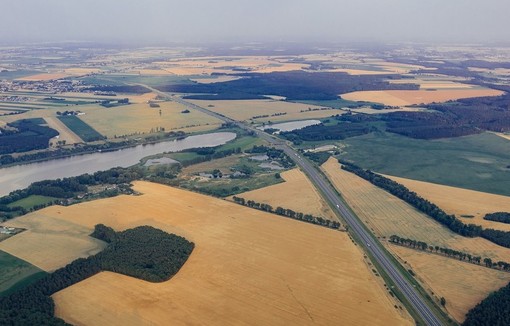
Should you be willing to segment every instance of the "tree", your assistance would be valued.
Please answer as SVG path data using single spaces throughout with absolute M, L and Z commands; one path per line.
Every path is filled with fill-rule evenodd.
M 443 297 L 441 297 L 440 300 L 441 305 L 444 307 L 446 304 L 446 299 Z

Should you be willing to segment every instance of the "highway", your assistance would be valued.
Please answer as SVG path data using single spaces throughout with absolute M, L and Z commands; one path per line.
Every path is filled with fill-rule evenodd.
M 170 98 L 174 101 L 193 109 L 197 110 L 227 122 L 232 123 L 243 129 L 255 132 L 261 138 L 267 141 L 275 147 L 284 151 L 306 174 L 327 200 L 342 217 L 354 235 L 363 242 L 363 246 L 370 253 L 410 304 L 416 313 L 427 325 L 436 326 L 442 325 L 440 320 L 426 303 L 425 300 L 414 287 L 405 277 L 394 263 L 389 254 L 382 248 L 382 244 L 374 237 L 370 233 L 363 225 L 361 221 L 353 214 L 330 184 L 320 172 L 316 169 L 314 165 L 304 158 L 284 141 L 254 128 L 186 101 L 179 97 L 164 93 L 150 87 L 143 85 L 157 93 Z

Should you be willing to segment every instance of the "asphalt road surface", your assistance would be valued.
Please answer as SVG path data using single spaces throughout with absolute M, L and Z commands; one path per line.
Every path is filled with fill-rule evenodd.
M 441 322 L 426 303 L 425 300 L 405 277 L 394 263 L 387 252 L 382 249 L 381 243 L 370 234 L 368 230 L 363 227 L 362 223 L 349 209 L 329 183 L 325 180 L 323 175 L 306 159 L 305 159 L 295 150 L 282 140 L 256 129 L 186 101 L 179 97 L 164 93 L 150 87 L 143 85 L 157 93 L 170 98 L 174 101 L 193 109 L 197 110 L 227 122 L 233 123 L 243 129 L 253 131 L 261 138 L 267 141 L 277 148 L 283 150 L 307 175 L 313 183 L 321 192 L 343 218 L 352 232 L 362 241 L 365 247 L 371 254 L 405 297 L 415 311 L 427 325 L 436 326 L 442 325 Z

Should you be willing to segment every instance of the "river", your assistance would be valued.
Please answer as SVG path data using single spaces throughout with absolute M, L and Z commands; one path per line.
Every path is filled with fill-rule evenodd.
M 176 152 L 191 148 L 204 147 L 212 147 L 221 145 L 236 138 L 236 134 L 231 132 L 218 132 L 207 134 L 190 136 L 181 140 L 166 141 L 154 144 L 141 145 L 110 152 L 99 152 L 88 154 L 78 155 L 70 157 L 22 165 L 18 165 L 0 169 L 0 196 L 8 195 L 11 191 L 25 188 L 34 182 L 49 179 L 54 179 L 68 177 L 105 170 L 115 167 L 127 167 L 139 163 L 140 160 L 145 157 L 165 152 Z

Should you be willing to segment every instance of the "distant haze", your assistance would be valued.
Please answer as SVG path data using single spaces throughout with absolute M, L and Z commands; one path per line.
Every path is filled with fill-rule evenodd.
M 510 0 L 281 0 L 187 0 L 2 0 L 0 14 L 0 43 L 29 42 L 81 41 L 114 42 L 139 44 L 181 42 L 240 42 L 289 41 L 305 42 L 309 41 L 328 42 L 374 41 L 385 42 L 505 42 L 510 41 Z

